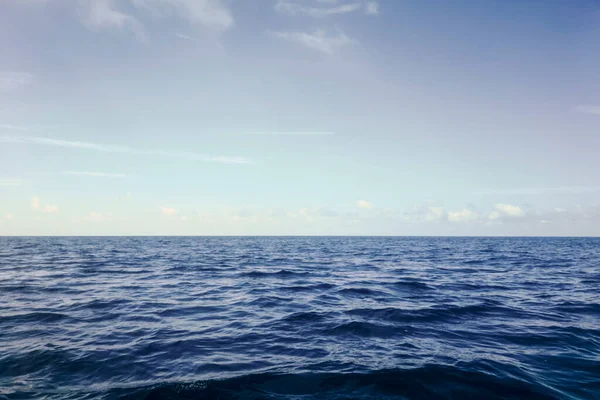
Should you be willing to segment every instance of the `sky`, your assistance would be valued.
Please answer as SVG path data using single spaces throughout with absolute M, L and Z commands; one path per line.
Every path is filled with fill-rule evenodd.
M 600 236 L 600 2 L 588 0 L 451 1 L 395 0 L 4 0 L 0 1 L 0 235 L 375 235 Z

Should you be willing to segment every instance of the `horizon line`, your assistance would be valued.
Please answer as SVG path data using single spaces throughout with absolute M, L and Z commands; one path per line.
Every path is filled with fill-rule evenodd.
M 290 237 L 318 237 L 329 238 L 344 237 L 367 238 L 373 237 L 386 238 L 600 238 L 600 235 L 595 236 L 589 235 L 546 235 L 542 236 L 538 235 L 321 235 L 317 234 L 311 235 L 304 234 L 296 235 L 291 234 L 287 235 L 276 235 L 270 234 L 248 235 L 225 234 L 219 235 L 173 235 L 169 234 L 157 235 L 116 235 L 112 234 L 100 235 L 88 235 L 84 234 L 82 235 L 0 235 L 0 238 L 19 237 L 23 238 L 30 237 L 121 237 L 179 237 L 183 238 L 202 237 L 206 238 L 217 237 L 279 237 L 283 238 Z

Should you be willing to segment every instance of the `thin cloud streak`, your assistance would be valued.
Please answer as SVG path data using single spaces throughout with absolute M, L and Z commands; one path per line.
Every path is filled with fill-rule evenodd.
M 279 0 L 275 5 L 275 10 L 280 13 L 292 16 L 301 15 L 309 16 L 315 18 L 324 18 L 333 15 L 350 13 L 359 10 L 361 6 L 361 4 L 357 2 L 326 7 L 314 7 L 306 6 L 286 0 Z
M 600 187 L 558 187 L 554 188 L 532 188 L 510 189 L 494 189 L 472 192 L 473 195 L 533 195 L 556 194 L 578 194 L 595 193 L 600 191 Z
M 256 136 L 328 136 L 335 135 L 335 132 L 319 131 L 315 131 L 293 132 L 273 132 L 248 132 L 243 135 Z
M 5 130 L 11 130 L 24 131 L 28 131 L 31 130 L 27 127 L 9 124 L 0 124 L 0 129 Z
M 127 175 L 118 173 L 105 173 L 101 172 L 81 171 L 64 171 L 61 173 L 65 175 L 82 176 L 90 177 L 113 178 L 123 178 L 127 177 Z
M 197 42 L 198 40 L 197 38 L 180 33 L 176 33 L 175 36 L 181 39 Z
M 62 140 L 62 139 L 28 136 L 14 136 L 6 135 L 0 137 L 0 143 L 28 144 L 33 145 L 44 145 L 54 147 L 58 147 L 89 150 L 93 150 L 102 152 L 169 157 L 201 162 L 231 164 L 252 164 L 253 160 L 240 156 L 217 156 L 200 154 L 189 152 L 162 150 L 150 150 L 134 148 L 126 146 L 101 144 L 89 142 Z
M 573 112 L 580 114 L 593 115 L 595 115 L 600 116 L 600 105 L 580 105 L 573 107 Z
M 0 179 L 0 187 L 3 186 L 19 186 L 23 185 L 23 181 L 22 181 L 18 179 Z
M 0 71 L 0 91 L 6 91 L 13 90 L 21 86 L 28 85 L 32 83 L 34 79 L 33 75 L 27 72 L 7 71 Z
M 341 48 L 354 43 L 354 41 L 347 36 L 341 31 L 339 31 L 334 35 L 322 29 L 318 29 L 312 32 L 286 32 L 278 31 L 269 33 L 280 39 L 298 44 L 310 49 L 319 51 L 328 55 L 331 55 Z

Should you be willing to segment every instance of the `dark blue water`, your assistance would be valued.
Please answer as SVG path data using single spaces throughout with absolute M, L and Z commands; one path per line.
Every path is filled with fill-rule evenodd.
M 600 399 L 600 239 L 558 238 L 267 238 L 156 238 L 0 238 L 0 398 L 89 399 L 564 399 Z

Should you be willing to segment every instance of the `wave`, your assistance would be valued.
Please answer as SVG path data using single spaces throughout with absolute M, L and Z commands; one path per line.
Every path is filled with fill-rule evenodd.
M 382 291 L 369 289 L 367 288 L 357 287 L 359 288 L 344 288 L 337 291 L 337 293 L 344 296 L 353 297 L 365 297 L 388 296 L 388 294 Z
M 391 284 L 396 289 L 403 290 L 416 291 L 431 290 L 435 290 L 434 288 L 426 284 L 427 283 L 411 280 L 406 281 L 398 281 Z
M 266 278 L 273 277 L 282 278 L 296 276 L 303 276 L 308 275 L 308 272 L 298 272 L 287 270 L 282 269 L 282 270 L 272 272 L 270 271 L 257 271 L 245 272 L 238 275 L 244 277 L 257 278 Z
M 400 328 L 387 325 L 358 321 L 352 321 L 347 323 L 341 324 L 333 328 L 326 330 L 323 334 L 334 335 L 350 335 L 368 338 L 370 337 L 389 338 L 397 335 Z M 402 328 L 402 331 L 406 331 L 406 328 Z
M 29 312 L 31 313 L 16 314 L 5 316 L 0 316 L 0 323 L 6 323 L 11 322 L 22 323 L 33 322 L 40 323 L 44 322 L 45 323 L 60 322 L 65 320 L 72 319 L 72 317 L 61 313 L 53 312 Z
M 178 399 L 182 400 L 201 399 L 231 399 L 248 400 L 271 399 L 301 399 L 305 400 L 320 399 L 446 399 L 488 399 L 492 400 L 509 399 L 550 400 L 559 399 L 558 394 L 538 384 L 531 383 L 521 379 L 495 376 L 484 372 L 451 366 L 430 365 L 419 368 L 383 370 L 366 373 L 309 373 L 287 374 L 267 373 L 251 375 L 221 380 L 200 381 L 191 383 L 164 383 L 142 388 L 116 389 L 107 393 L 105 398 L 113 400 L 119 399 L 130 400 Z
M 335 288 L 336 286 L 332 284 L 324 283 L 320 283 L 322 284 L 306 285 L 283 286 L 278 289 L 283 292 L 289 291 L 296 292 L 305 292 L 318 291 L 322 291 Z
M 435 308 L 413 309 L 406 309 L 390 307 L 384 308 L 364 308 L 348 310 L 346 313 L 353 316 L 358 316 L 369 319 L 373 319 L 396 322 L 438 322 L 468 317 L 497 315 L 508 316 L 512 318 L 525 317 L 531 316 L 525 313 L 520 310 L 498 305 L 481 303 L 481 304 L 462 306 L 448 306 Z
M 596 316 L 600 316 L 600 304 L 598 303 L 569 302 L 564 302 L 557 305 L 553 308 L 557 311 L 575 314 L 587 314 Z

